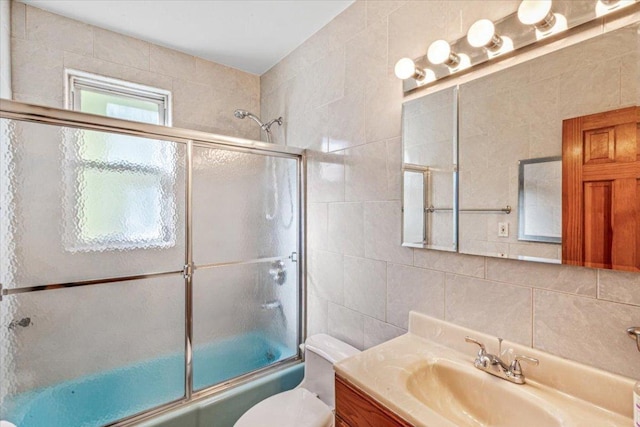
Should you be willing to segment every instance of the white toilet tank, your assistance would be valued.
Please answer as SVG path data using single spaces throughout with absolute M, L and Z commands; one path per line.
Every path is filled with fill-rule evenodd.
M 359 350 L 337 339 L 325 334 L 318 334 L 307 338 L 305 345 L 305 370 L 303 382 L 297 387 L 302 387 L 315 394 L 327 405 L 333 409 L 335 405 L 334 375 L 333 364 L 359 353 Z
M 303 381 L 295 389 L 276 394 L 260 402 L 248 410 L 236 423 L 233 427 L 334 427 L 334 416 L 332 411 L 335 405 L 334 376 L 333 364 L 361 352 L 357 349 L 343 342 L 324 334 L 317 334 L 306 339 L 305 346 L 305 372 Z

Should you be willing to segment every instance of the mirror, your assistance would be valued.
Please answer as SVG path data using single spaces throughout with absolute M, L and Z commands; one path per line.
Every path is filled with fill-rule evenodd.
M 404 103 L 402 115 L 403 143 L 403 210 L 402 233 L 404 246 L 453 251 L 457 250 L 457 162 L 457 88 L 451 88 Z
M 577 247 L 580 241 L 597 242 L 590 236 L 571 236 L 563 241 L 562 188 L 563 121 L 640 104 L 640 75 L 639 22 L 460 85 L 406 102 L 403 106 L 403 246 L 456 251 L 461 253 L 554 263 L 560 263 L 563 258 L 563 247 Z M 565 257 L 568 264 L 591 265 Z M 591 145 L 593 152 L 602 143 Z M 640 243 L 640 223 L 637 239 Z
M 634 24 L 461 85 L 459 89 L 459 208 L 459 249 L 462 253 L 559 263 L 562 259 L 562 247 L 559 243 L 562 215 L 558 205 L 562 182 L 558 163 L 539 162 L 539 158 L 558 158 L 562 154 L 563 120 L 639 104 L 638 84 L 639 74 L 638 24 Z M 536 197 L 547 198 L 543 204 L 537 204 Z M 507 214 L 506 206 L 513 208 Z
M 519 197 L 518 204 L 518 241 L 526 241 L 556 243 L 561 243 L 562 227 L 562 157 L 547 157 L 543 158 L 520 160 L 519 165 L 518 193 Z

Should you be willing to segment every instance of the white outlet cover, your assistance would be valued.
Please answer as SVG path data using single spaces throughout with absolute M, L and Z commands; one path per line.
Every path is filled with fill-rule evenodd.
M 501 237 L 508 237 L 509 235 L 509 223 L 507 222 L 500 222 L 498 225 L 498 236 Z

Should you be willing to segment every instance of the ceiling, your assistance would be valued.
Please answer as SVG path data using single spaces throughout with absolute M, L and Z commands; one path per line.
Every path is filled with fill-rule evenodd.
M 267 71 L 351 4 L 355 0 L 81 0 L 19 0 L 33 6 L 97 26 L 144 40 L 259 75 Z

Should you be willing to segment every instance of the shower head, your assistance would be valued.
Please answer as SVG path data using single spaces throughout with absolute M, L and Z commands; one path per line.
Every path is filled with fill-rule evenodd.
M 243 119 L 248 117 L 255 121 L 265 133 L 267 137 L 267 142 L 271 144 L 271 134 L 270 130 L 271 126 L 275 123 L 282 125 L 282 117 L 273 120 L 265 124 L 255 115 L 248 111 L 240 109 L 236 109 L 234 112 L 234 116 L 239 119 Z
M 250 114 L 249 112 L 245 110 L 238 109 L 234 111 L 234 116 L 239 119 L 243 119 L 249 115 Z
M 261 127 L 265 126 L 264 125 L 257 116 L 248 111 L 240 109 L 236 109 L 234 112 L 234 116 L 239 119 L 243 119 L 247 117 L 248 117 L 255 121 Z

